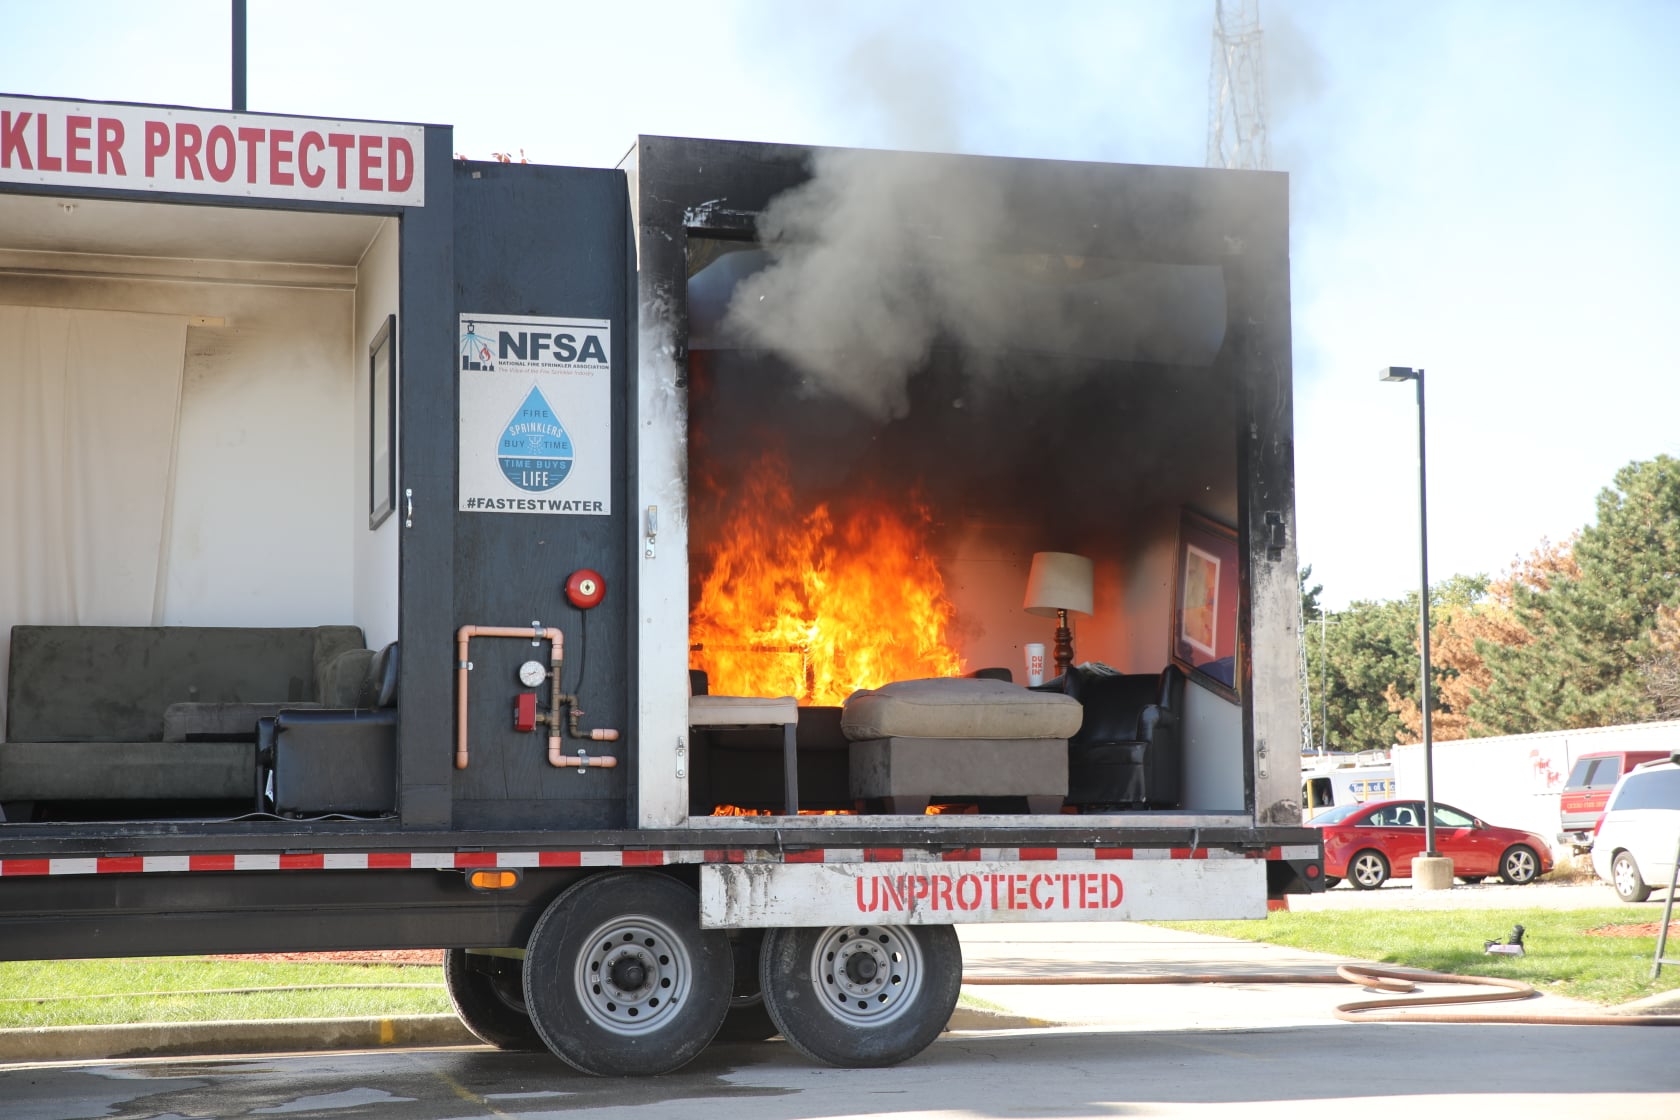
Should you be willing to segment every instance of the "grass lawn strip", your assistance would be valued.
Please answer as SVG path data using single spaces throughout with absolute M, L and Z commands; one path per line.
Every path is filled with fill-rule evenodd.
M 1657 981 L 1650 978 L 1657 936 L 1605 936 L 1611 927 L 1640 925 L 1650 920 L 1650 910 L 1630 907 L 1580 910 L 1330 911 L 1274 913 L 1262 921 L 1152 922 L 1164 927 L 1440 972 L 1521 980 L 1543 991 L 1612 1006 L 1680 987 L 1680 967 L 1665 966 Z M 1525 956 L 1487 955 L 1483 941 L 1508 939 L 1515 924 L 1525 926 Z M 1671 939 L 1669 951 L 1672 956 L 1677 947 Z
M 440 967 L 236 961 L 184 957 L 0 963 L 0 1028 L 303 1018 L 383 1017 L 450 1012 Z

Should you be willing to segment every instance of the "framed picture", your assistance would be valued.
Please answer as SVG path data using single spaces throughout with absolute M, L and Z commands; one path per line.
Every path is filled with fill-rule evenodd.
M 1182 511 L 1177 552 L 1170 658 L 1195 680 L 1233 700 L 1237 698 L 1240 675 L 1237 670 L 1238 547 L 1236 531 L 1189 510 Z
M 396 460 L 393 435 L 395 426 L 397 394 L 395 316 L 389 315 L 371 343 L 369 351 L 370 416 L 369 443 L 369 529 L 376 529 L 394 511 L 396 487 Z

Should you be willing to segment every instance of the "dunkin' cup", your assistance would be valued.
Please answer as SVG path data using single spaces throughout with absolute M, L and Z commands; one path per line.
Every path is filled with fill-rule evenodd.
M 1024 649 L 1026 662 L 1027 684 L 1031 686 L 1043 685 L 1044 679 L 1045 647 L 1044 643 L 1026 643 Z

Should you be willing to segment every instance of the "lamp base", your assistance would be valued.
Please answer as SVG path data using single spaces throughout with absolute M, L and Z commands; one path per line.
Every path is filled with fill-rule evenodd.
M 1067 611 L 1063 609 L 1058 611 L 1058 625 L 1054 639 L 1054 662 L 1058 676 L 1065 676 L 1073 664 L 1073 649 L 1071 632 L 1067 624 Z

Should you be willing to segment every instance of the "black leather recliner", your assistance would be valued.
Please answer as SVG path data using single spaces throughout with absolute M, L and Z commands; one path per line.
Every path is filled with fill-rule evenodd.
M 371 657 L 353 708 L 288 709 L 258 721 L 256 810 L 294 816 L 339 814 L 377 816 L 396 812 L 396 748 L 399 648 L 395 641 Z
M 1085 712 L 1080 730 L 1069 740 L 1069 802 L 1086 811 L 1179 808 L 1182 801 L 1182 752 L 1181 729 L 1186 676 L 1171 664 L 1159 674 L 1105 674 L 1073 666 L 1066 675 L 1044 685 L 1045 689 L 1055 688 L 1079 700 Z

